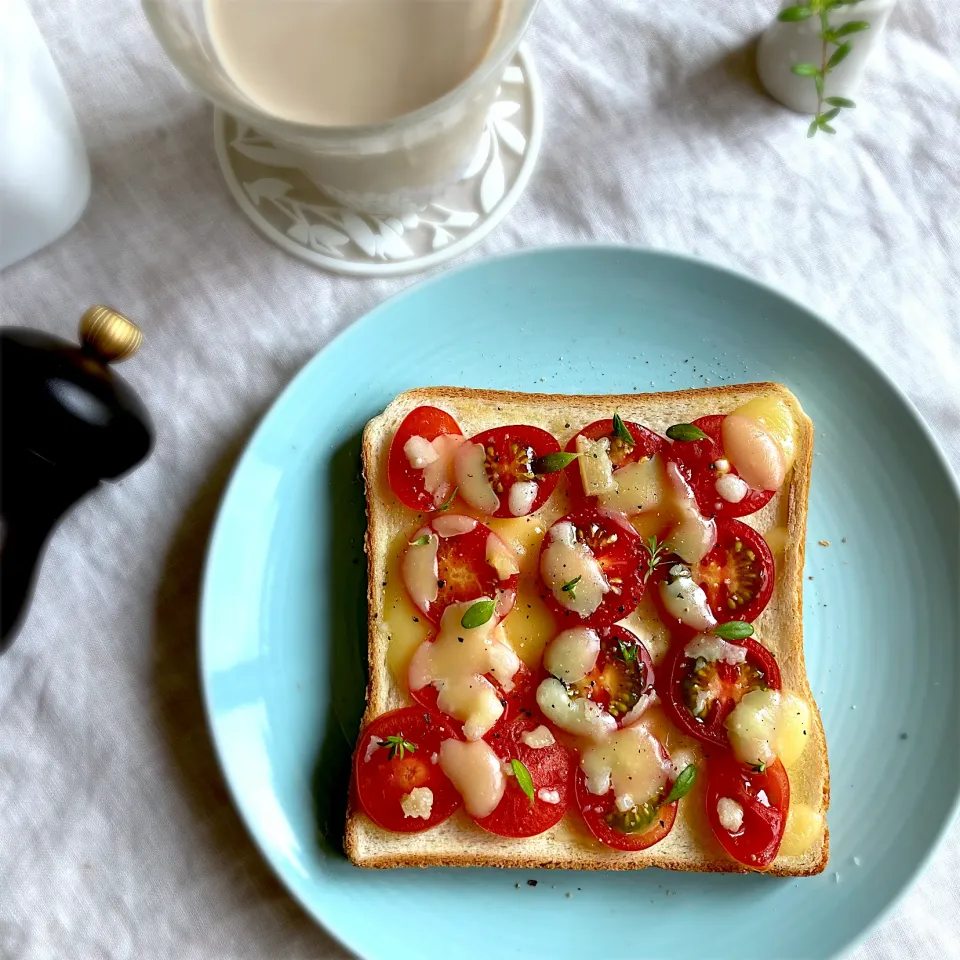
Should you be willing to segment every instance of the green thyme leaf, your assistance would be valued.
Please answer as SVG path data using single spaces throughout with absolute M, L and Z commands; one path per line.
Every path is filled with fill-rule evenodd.
M 570 596 L 571 600 L 575 600 L 575 587 L 581 580 L 583 576 L 578 576 L 564 584 L 562 587 L 562 591 L 568 593 Z
M 430 535 L 425 534 L 417 538 L 408 545 L 413 546 L 424 546 L 428 544 L 431 539 Z
M 446 501 L 437 508 L 438 512 L 446 511 L 453 505 L 459 489 L 455 487 Z
M 818 122 L 818 127 L 826 133 L 831 134 L 835 134 L 837 130 L 822 118 Z
M 807 137 L 810 138 L 814 136 L 817 132 L 819 128 L 818 121 L 816 117 L 811 122 L 808 128 Z
M 833 32 L 837 39 L 870 29 L 870 23 L 863 21 L 851 21 L 837 28 Z
M 613 427 L 614 435 L 623 442 L 631 446 L 636 446 L 636 441 L 616 411 L 613 417 Z
M 689 793 L 693 786 L 696 779 L 697 770 L 695 764 L 689 764 L 679 775 L 675 781 L 664 803 L 669 804 L 681 799 Z
M 713 634 L 721 639 L 734 641 L 749 638 L 755 633 L 752 624 L 742 621 L 730 621 L 718 625 L 713 629 Z
M 814 78 L 814 81 L 818 96 L 818 98 L 822 98 L 824 91 L 824 82 L 823 75 L 818 73 Z
M 825 67 L 825 71 L 829 71 L 833 69 L 847 57 L 852 49 L 852 44 L 848 42 L 840 44 L 827 61 Z
M 799 22 L 810 18 L 813 12 L 809 6 L 796 5 L 787 8 L 781 11 L 778 16 L 779 20 L 785 22 Z
M 834 107 L 834 108 L 821 116 L 821 121 L 829 121 L 833 119 L 840 114 L 840 107 Z
M 818 75 L 820 72 L 820 68 L 811 63 L 799 63 L 791 65 L 791 70 L 796 76 L 812 77 Z
M 666 436 L 672 440 L 686 442 L 709 439 L 706 433 L 692 424 L 686 423 L 674 424 L 666 430 Z
M 618 643 L 621 657 L 625 663 L 636 662 L 638 658 L 637 650 L 634 646 L 626 644 L 623 640 L 618 638 Z
M 557 452 L 546 454 L 533 460 L 531 465 L 534 475 L 541 475 L 559 472 L 565 468 L 579 457 L 578 453 Z
M 842 108 L 856 108 L 856 103 L 852 100 L 847 98 L 836 96 L 826 98 L 825 102 L 829 105 Z
M 461 620 L 461 626 L 465 629 L 473 629 L 481 626 L 486 623 L 492 618 L 495 608 L 495 601 L 488 599 L 481 599 L 472 604 L 466 611 Z
M 648 540 L 644 541 L 643 545 L 647 553 L 646 564 L 647 562 L 647 568 L 644 573 L 644 582 L 647 582 L 658 566 L 664 559 L 663 554 L 665 550 L 665 544 L 658 541 L 657 536 L 651 536 Z
M 417 745 L 407 740 L 401 735 L 390 735 L 384 740 L 378 742 L 378 747 L 389 748 L 389 759 L 392 760 L 396 757 L 402 760 L 406 752 L 413 753 L 417 750 Z
M 534 805 L 535 794 L 533 781 L 530 772 L 520 759 L 511 759 L 511 765 L 518 784 L 531 802 L 531 806 Z
M 760 762 L 760 763 L 753 765 L 752 768 L 754 772 L 761 774 L 765 773 L 767 766 L 765 762 Z

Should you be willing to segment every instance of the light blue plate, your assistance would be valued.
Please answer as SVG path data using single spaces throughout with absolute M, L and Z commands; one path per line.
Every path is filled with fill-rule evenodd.
M 960 788 L 960 603 L 960 499 L 955 481 L 928 430 L 906 400 L 863 355 L 806 309 L 743 277 L 681 257 L 615 247 L 553 248 L 475 263 L 427 282 L 375 309 L 320 353 L 283 393 L 250 442 L 225 496 L 211 546 L 204 587 L 201 661 L 206 702 L 216 745 L 237 805 L 268 861 L 303 905 L 337 937 L 366 960 L 443 960 L 631 958 L 824 957 L 843 949 L 877 920 L 923 865 L 949 818 Z M 362 706 L 360 650 L 365 641 L 362 487 L 359 468 L 359 432 L 396 394 L 412 386 L 442 384 L 563 393 L 658 391 L 755 380 L 782 381 L 795 391 L 817 427 L 808 534 L 804 620 L 809 676 L 825 722 L 832 770 L 831 859 L 823 876 L 798 880 L 643 871 L 636 874 L 438 869 L 365 871 L 354 868 L 318 835 L 339 827 L 346 784 L 345 762 Z

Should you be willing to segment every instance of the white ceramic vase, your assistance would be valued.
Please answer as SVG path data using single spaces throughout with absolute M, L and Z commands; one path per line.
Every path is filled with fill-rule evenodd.
M 821 64 L 823 55 L 820 18 L 813 16 L 800 22 L 774 22 L 761 37 L 757 55 L 757 67 L 760 80 L 769 94 L 791 109 L 807 114 L 814 114 L 817 108 L 817 95 L 813 78 L 794 75 L 791 68 L 796 62 Z M 870 24 L 870 29 L 850 35 L 851 53 L 826 76 L 825 95 L 853 98 L 872 51 L 878 46 L 884 29 L 897 0 L 861 0 L 830 13 L 830 26 L 836 28 L 852 21 L 863 21 Z M 796 0 L 788 0 L 783 6 L 792 6 Z

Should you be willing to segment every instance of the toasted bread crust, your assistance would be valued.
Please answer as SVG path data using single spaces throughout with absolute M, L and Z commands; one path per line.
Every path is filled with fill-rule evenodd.
M 786 526 L 786 543 L 773 598 L 758 624 L 766 621 L 764 635 L 777 635 L 776 652 L 791 690 L 803 696 L 811 707 L 810 781 L 813 791 L 806 799 L 825 814 L 830 798 L 827 752 L 821 719 L 806 677 L 802 637 L 802 594 L 807 502 L 813 459 L 813 425 L 791 392 L 779 383 L 755 383 L 691 389 L 667 393 L 569 396 L 448 387 L 417 388 L 399 395 L 382 414 L 368 422 L 363 434 L 362 454 L 368 524 L 365 541 L 368 573 L 368 653 L 369 677 L 364 724 L 407 700 L 391 678 L 386 656 L 389 639 L 383 625 L 386 552 L 398 532 L 415 526 L 418 516 L 393 501 L 386 484 L 386 460 L 394 431 L 409 411 L 420 405 L 434 405 L 453 413 L 468 436 L 493 426 L 515 422 L 535 423 L 554 433 L 562 444 L 586 424 L 618 410 L 623 417 L 662 431 L 668 423 L 688 421 L 707 414 L 728 412 L 753 397 L 776 394 L 787 400 L 798 424 L 797 454 L 786 490 L 756 515 L 744 519 L 764 532 L 781 523 Z M 419 834 L 393 834 L 378 827 L 358 809 L 350 808 L 346 822 L 345 851 L 356 865 L 371 868 L 461 866 L 603 870 L 634 870 L 652 866 L 681 871 L 744 873 L 753 872 L 727 856 L 715 842 L 708 848 L 673 833 L 658 845 L 642 852 L 618 852 L 591 840 L 569 812 L 557 826 L 536 837 L 516 841 L 492 836 L 479 828 L 461 811 L 443 824 Z M 829 835 L 825 825 L 821 842 L 801 857 L 778 857 L 766 873 L 776 876 L 807 877 L 824 871 L 829 855 Z

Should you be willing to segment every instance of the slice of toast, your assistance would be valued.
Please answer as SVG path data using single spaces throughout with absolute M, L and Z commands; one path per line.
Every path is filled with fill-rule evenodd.
M 467 437 L 496 426 L 527 423 L 550 431 L 562 446 L 585 425 L 618 412 L 623 419 L 638 422 L 661 434 L 672 424 L 692 421 L 700 416 L 727 413 L 753 398 L 777 394 L 789 404 L 797 424 L 797 457 L 783 487 L 761 511 L 742 519 L 765 536 L 776 558 L 776 579 L 772 600 L 755 623 L 756 638 L 773 652 L 780 666 L 784 689 L 802 697 L 810 707 L 809 743 L 799 761 L 789 770 L 792 810 L 806 814 L 813 838 L 805 852 L 779 855 L 767 872 L 779 876 L 808 876 L 824 871 L 829 853 L 825 815 L 829 802 L 829 769 L 822 723 L 806 677 L 802 638 L 802 587 L 807 501 L 813 452 L 813 425 L 791 392 L 777 383 L 756 383 L 662 393 L 607 396 L 562 396 L 444 387 L 413 389 L 397 397 L 384 412 L 368 423 L 363 436 L 363 466 L 367 497 L 368 625 L 369 680 L 364 724 L 387 711 L 412 704 L 405 684 L 406 666 L 416 644 L 428 634 L 399 583 L 399 553 L 410 534 L 420 526 L 423 517 L 399 503 L 387 482 L 387 460 L 393 433 L 412 408 L 433 405 L 453 414 Z M 494 836 L 474 824 L 462 809 L 445 822 L 421 833 L 401 834 L 384 831 L 353 804 L 347 813 L 345 851 L 354 864 L 365 867 L 460 866 L 629 870 L 652 866 L 685 871 L 749 872 L 725 853 L 713 835 L 705 816 L 703 775 L 680 805 L 675 827 L 663 841 L 641 852 L 625 852 L 605 847 L 593 838 L 572 808 L 558 824 L 540 835 L 519 840 Z M 539 540 L 523 539 L 523 523 L 542 531 L 568 510 L 564 481 L 533 520 L 484 521 L 523 550 L 518 610 L 526 597 L 532 600 Z M 668 727 L 665 741 L 670 751 L 696 745 Z M 552 635 L 532 637 L 520 652 L 526 659 Z M 644 620 L 650 642 L 655 647 L 656 631 Z M 550 632 L 546 621 L 540 621 L 539 633 Z

